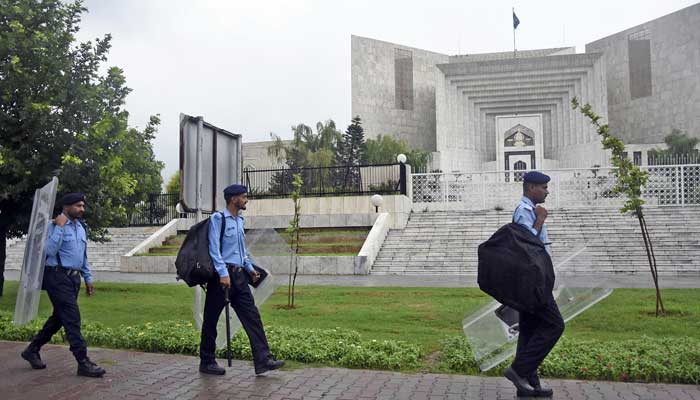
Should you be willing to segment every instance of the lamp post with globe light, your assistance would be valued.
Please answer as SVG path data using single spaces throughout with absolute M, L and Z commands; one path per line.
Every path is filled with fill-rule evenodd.
M 407 186 L 406 182 L 407 178 L 406 164 L 407 158 L 405 154 L 399 154 L 397 157 L 397 161 L 399 162 L 400 174 L 399 188 L 402 195 L 407 195 Z
M 374 207 L 375 207 L 375 212 L 378 213 L 378 209 L 383 203 L 383 198 L 381 195 L 377 194 L 376 194 L 371 197 L 371 202 Z

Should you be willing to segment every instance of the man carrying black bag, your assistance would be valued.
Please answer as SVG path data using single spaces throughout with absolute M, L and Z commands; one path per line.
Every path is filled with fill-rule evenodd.
M 217 375 L 225 375 L 225 369 L 219 366 L 215 360 L 217 325 L 220 315 L 226 304 L 225 292 L 229 293 L 230 302 L 248 336 L 252 352 L 256 375 L 280 368 L 284 365 L 283 361 L 275 360 L 270 352 L 260 315 L 249 287 L 249 282 L 254 284 L 262 278 L 248 258 L 245 246 L 244 222 L 239 212 L 246 209 L 247 200 L 247 187 L 235 183 L 224 190 L 226 206 L 222 213 L 211 214 L 209 228 L 209 252 L 217 273 L 216 279 L 207 284 L 200 347 L 200 372 Z
M 541 297 L 537 302 L 536 308 L 528 311 L 521 309 L 519 317 L 519 335 L 515 359 L 505 373 L 505 377 L 513 382 L 517 389 L 519 396 L 549 397 L 553 395 L 552 389 L 542 386 L 536 370 L 560 338 L 564 330 L 564 322 L 551 291 L 554 281 L 553 269 L 551 269 L 551 277 L 545 276 L 546 285 L 545 289 L 535 293 L 536 297 Z M 539 172 L 531 171 L 523 175 L 523 195 L 513 215 L 513 222 L 526 228 L 543 243 L 547 252 L 551 256 L 545 221 L 547 214 L 546 209 L 538 204 L 543 203 L 548 195 L 548 184 L 550 177 Z

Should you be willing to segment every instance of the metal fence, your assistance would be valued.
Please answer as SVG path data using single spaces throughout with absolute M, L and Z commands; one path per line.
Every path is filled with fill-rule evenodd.
M 128 216 L 128 226 L 155 226 L 164 225 L 173 219 L 180 217 L 176 210 L 176 205 L 179 199 L 179 194 L 165 194 L 156 193 L 148 195 L 148 200 L 140 202 L 136 204 L 131 212 Z
M 527 171 L 497 171 L 499 172 L 436 173 L 412 174 L 412 198 L 414 210 L 425 209 L 437 210 L 446 209 L 508 209 L 522 196 L 522 174 Z M 548 206 L 555 208 L 597 207 L 621 207 L 625 200 L 624 195 L 613 193 L 616 179 L 613 173 L 614 168 L 603 168 L 540 170 L 552 178 L 549 184 Z M 648 206 L 677 206 L 700 205 L 700 164 L 683 165 L 643 166 L 639 168 L 649 173 L 649 179 L 643 190 L 642 196 Z
M 340 166 L 292 169 L 287 168 L 277 169 L 255 170 L 247 169 L 243 170 L 243 183 L 249 188 L 249 198 L 263 198 L 288 197 L 294 189 L 293 183 L 295 174 L 299 174 L 303 182 L 301 190 L 303 196 L 329 196 L 352 195 L 385 194 L 397 194 L 406 192 L 406 166 L 399 164 L 383 164 L 379 165 L 355 166 Z

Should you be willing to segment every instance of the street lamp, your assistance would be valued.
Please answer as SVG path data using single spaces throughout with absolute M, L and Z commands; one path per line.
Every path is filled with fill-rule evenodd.
M 381 195 L 377 194 L 376 194 L 371 197 L 371 202 L 375 207 L 375 212 L 378 213 L 378 209 L 383 203 L 383 198 Z
M 397 157 L 397 161 L 401 164 L 405 164 L 407 160 L 407 158 L 405 154 L 399 154 Z

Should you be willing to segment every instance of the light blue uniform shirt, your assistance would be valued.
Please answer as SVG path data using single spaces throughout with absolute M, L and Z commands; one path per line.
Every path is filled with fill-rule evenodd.
M 254 269 L 245 249 L 245 242 L 244 219 L 240 215 L 236 217 L 232 216 L 228 209 L 224 209 L 223 212 L 225 219 L 225 229 L 221 245 L 219 241 L 222 223 L 221 213 L 218 212 L 211 215 L 210 220 L 208 237 L 209 239 L 209 252 L 217 272 L 220 277 L 224 277 L 228 276 L 226 265 L 231 264 L 242 266 L 251 273 Z
M 537 237 L 538 233 L 534 226 L 536 220 L 535 205 L 530 199 L 525 196 L 523 196 L 520 201 L 513 214 L 513 222 L 517 223 L 527 228 Z M 544 223 L 538 237 L 545 244 L 545 248 L 551 257 L 551 253 L 550 244 L 547 233 L 546 225 Z
M 61 261 L 60 265 L 65 268 L 79 270 L 86 283 L 92 283 L 92 276 L 89 263 L 86 256 L 87 237 L 86 232 L 82 224 L 77 220 L 72 221 L 69 219 L 63 227 L 57 225 L 53 222 L 49 227 L 48 236 L 45 249 L 46 257 L 46 265 L 53 266 L 59 266 L 57 254 L 60 254 Z

